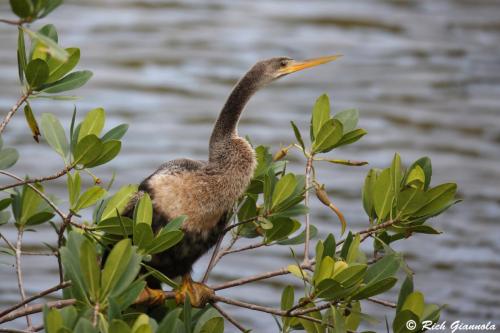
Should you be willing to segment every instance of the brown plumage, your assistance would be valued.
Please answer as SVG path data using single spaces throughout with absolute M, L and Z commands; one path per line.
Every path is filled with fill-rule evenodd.
M 242 196 L 252 177 L 256 163 L 253 149 L 245 139 L 238 136 L 237 129 L 238 120 L 247 102 L 257 90 L 276 79 L 296 71 L 333 60 L 338 56 L 331 56 L 300 62 L 285 57 L 273 58 L 256 63 L 235 86 L 224 106 L 215 124 L 210 140 L 208 161 L 198 161 L 187 159 L 181 159 L 167 162 L 141 183 L 136 199 L 130 203 L 127 215 L 131 215 L 135 201 L 145 192 L 151 196 L 154 210 L 153 229 L 157 230 L 179 215 L 189 216 L 181 227 L 184 232 L 184 239 L 172 248 L 153 256 L 151 265 L 170 278 L 189 273 L 195 261 L 210 249 L 217 241 L 226 225 L 226 216 L 240 196 Z M 152 281 L 148 281 L 148 285 L 159 285 Z

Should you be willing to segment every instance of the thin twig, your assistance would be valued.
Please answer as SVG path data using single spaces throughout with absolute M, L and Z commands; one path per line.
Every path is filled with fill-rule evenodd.
M 306 193 L 305 191 L 304 205 L 308 208 L 309 202 L 309 188 L 311 184 L 311 174 L 313 158 L 312 156 L 309 156 L 307 160 L 305 173 L 306 173 L 305 185 Z M 305 216 L 305 232 L 304 255 L 304 262 L 306 265 L 309 261 L 309 255 L 310 233 L 310 214 L 308 211 Z
M 30 92 L 25 93 L 27 94 L 22 95 L 16 103 L 11 108 L 3 120 L 0 124 L 0 134 L 3 132 L 6 126 L 12 117 L 15 113 L 20 107 L 28 98 L 30 96 Z M 10 22 L 7 20 L 2 20 L 2 22 L 6 23 Z
M 42 192 L 37 188 L 31 184 L 27 183 L 29 184 L 25 184 L 28 186 L 36 192 L 43 200 L 47 202 L 52 208 L 63 220 L 66 219 L 66 214 L 65 214 L 54 204 L 50 198 L 49 198 Z M 23 181 L 23 179 L 9 172 L 2 170 L 1 169 L 0 173 L 20 181 Z
M 22 306 L 35 300 L 45 296 L 58 290 L 63 289 L 72 284 L 69 280 L 59 284 L 55 286 L 40 292 L 34 295 L 27 298 L 23 301 L 12 306 L 0 312 L 0 318 L 4 318 L 2 317 L 9 313 L 10 313 L 15 310 Z
M 221 315 L 223 317 L 231 323 L 242 332 L 244 333 L 249 331 L 250 330 L 246 329 L 232 317 L 226 312 L 218 305 L 215 303 L 211 303 L 211 304 Z
M 227 250 L 231 249 L 238 239 L 238 235 L 232 238 L 230 243 L 224 250 L 220 251 L 219 250 L 220 246 L 222 242 L 223 236 L 221 236 L 220 240 L 217 245 L 217 246 L 214 251 L 211 258 L 204 275 L 202 282 L 205 283 L 208 279 L 209 274 L 219 261 Z
M 374 303 L 382 305 L 388 307 L 392 308 L 396 308 L 397 306 L 396 304 L 392 302 L 379 299 L 377 298 L 371 297 L 366 300 L 368 300 Z
M 24 185 L 26 184 L 39 183 L 44 181 L 53 180 L 61 177 L 69 172 L 73 167 L 69 166 L 53 175 L 49 176 L 42 177 L 23 180 L 15 183 L 3 186 L 0 187 L 0 191 L 11 188 Z
M 2 234 L 0 232 L 0 238 L 2 238 L 11 250 L 16 251 L 16 249 L 14 245 Z
M 24 316 L 36 313 L 41 313 L 46 305 L 49 308 L 58 308 L 56 309 L 62 308 L 73 305 L 77 302 L 76 299 L 67 299 L 63 300 L 52 301 L 42 304 L 35 304 L 16 311 L 14 311 L 5 316 L 0 319 L 0 324 L 11 321 Z
M 31 22 L 27 20 L 29 19 L 16 20 L 0 19 L 0 22 L 8 24 L 13 25 L 19 26 L 25 23 Z
M 21 263 L 21 250 L 22 244 L 23 228 L 21 225 L 18 230 L 18 235 L 16 245 L 15 257 L 16 259 L 16 269 L 17 275 L 18 287 L 21 297 L 21 302 L 25 302 L 26 298 L 24 287 L 22 270 Z M 32 325 L 31 319 L 28 314 L 27 316 L 26 314 L 26 319 L 29 331 L 31 329 Z M 26 309 L 26 304 L 25 307 Z
M 221 257 L 232 253 L 236 253 L 248 250 L 254 249 L 268 245 L 268 243 L 263 242 L 259 242 L 257 243 L 251 244 L 247 246 L 242 247 L 230 250 L 231 249 L 223 251 Z

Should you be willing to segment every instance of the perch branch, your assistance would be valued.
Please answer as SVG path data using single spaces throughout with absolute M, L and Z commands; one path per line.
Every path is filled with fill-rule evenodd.
M 24 316 L 32 314 L 37 313 L 43 312 L 44 307 L 46 306 L 49 308 L 56 308 L 58 309 L 73 305 L 77 302 L 75 299 L 67 299 L 63 300 L 52 301 L 42 304 L 37 304 L 25 307 L 25 308 L 12 312 L 5 316 L 0 319 L 0 324 L 11 321 Z
M 44 181 L 53 180 L 61 177 L 69 172 L 73 167 L 70 166 L 50 176 L 28 179 L 0 187 L 0 191 L 11 188 L 24 185 L 26 184 L 39 183 Z

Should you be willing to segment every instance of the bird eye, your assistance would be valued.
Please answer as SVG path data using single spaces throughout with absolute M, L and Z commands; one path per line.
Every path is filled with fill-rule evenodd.
M 288 62 L 288 60 L 284 59 L 282 61 L 281 59 L 280 66 L 283 67 L 287 66 Z

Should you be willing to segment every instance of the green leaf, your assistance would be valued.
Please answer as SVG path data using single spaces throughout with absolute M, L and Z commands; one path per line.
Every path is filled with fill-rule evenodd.
M 79 88 L 85 84 L 93 75 L 91 71 L 85 70 L 83 71 L 79 71 L 73 72 L 58 80 L 49 84 L 44 85 L 41 89 L 42 92 L 54 94 L 55 93 L 59 93 Z
M 154 254 L 162 252 L 170 248 L 175 245 L 182 240 L 184 235 L 182 231 L 178 230 L 173 230 L 175 231 L 163 232 L 159 233 L 155 238 L 151 244 L 147 248 L 147 252 L 150 254 Z
M 125 322 L 121 320 L 113 319 L 109 327 L 109 329 L 108 333 L 130 333 L 132 332 L 130 328 Z
M 334 266 L 335 262 L 333 258 L 328 256 L 327 256 L 322 259 L 321 264 L 320 264 L 318 273 L 314 277 L 314 283 L 317 284 L 321 282 L 321 281 L 332 277 L 334 270 Z
M 119 216 L 115 216 L 106 219 L 99 222 L 97 226 L 96 225 L 97 230 L 113 235 L 126 236 L 131 235 L 133 231 L 133 222 L 130 218 L 122 216 L 118 217 Z
M 311 126 L 311 141 L 315 141 L 315 139 L 323 126 L 330 118 L 330 105 L 329 98 L 326 94 L 322 94 L 316 101 L 312 111 Z
M 410 311 L 402 311 L 398 313 L 397 314 L 393 322 L 393 332 L 396 333 L 405 333 L 420 332 L 421 330 L 421 326 L 420 319 L 414 314 Z M 411 330 L 407 328 L 407 323 L 409 322 L 412 321 L 416 324 L 415 329 Z
M 30 59 L 38 59 L 47 60 L 51 58 L 49 53 L 47 51 L 47 46 L 42 42 L 38 40 L 33 40 L 32 38 L 30 57 Z M 57 45 L 58 39 L 58 35 L 55 26 L 51 24 L 47 24 L 38 30 L 38 33 L 42 36 L 44 36 Z
M 67 185 L 69 198 L 70 206 L 74 207 L 80 194 L 81 188 L 81 179 L 80 175 L 78 171 L 75 171 L 73 175 L 72 176 L 69 172 L 67 175 Z
M 21 28 L 31 37 L 33 41 L 40 43 L 41 45 L 45 46 L 45 51 L 53 57 L 59 60 L 64 61 L 68 60 L 68 53 L 58 45 L 55 41 L 39 32 L 36 32 L 26 28 L 26 27 Z
M 119 191 L 109 200 L 102 214 L 101 219 L 102 220 L 112 217 L 116 216 L 116 209 L 121 213 L 137 190 L 137 185 L 127 185 L 122 187 L 121 187 Z
M 42 212 L 38 212 L 30 216 L 27 220 L 25 224 L 27 226 L 32 226 L 41 224 L 50 220 L 54 215 L 54 213 L 43 211 Z
M 60 312 L 56 309 L 49 309 L 49 308 L 45 306 L 44 309 L 44 327 L 47 333 L 58 333 L 59 329 L 63 327 L 63 320 Z
M 407 188 L 401 192 L 399 196 L 397 207 L 399 213 L 403 216 L 410 216 L 413 214 L 425 205 L 426 201 L 425 193 L 421 191 L 414 188 Z
M 284 288 L 284 289 L 282 293 L 281 300 L 281 309 L 283 310 L 287 310 L 291 308 L 294 304 L 294 290 L 293 286 L 289 285 Z
M 144 193 L 138 201 L 135 207 L 134 214 L 134 223 L 145 223 L 149 225 L 153 224 L 152 223 L 153 213 L 153 205 L 150 197 L 148 193 Z
M 425 193 L 426 202 L 424 206 L 415 213 L 415 216 L 432 216 L 442 211 L 443 209 L 448 207 L 453 201 L 455 197 L 457 186 L 455 183 L 446 183 L 437 186 L 429 190 Z
M 176 282 L 171 279 L 159 271 L 150 266 L 146 265 L 147 264 L 142 263 L 142 267 L 143 265 L 150 274 L 156 279 L 161 282 L 166 284 L 173 288 L 178 288 L 179 286 Z
M 416 165 L 411 169 L 409 171 L 406 180 L 405 185 L 409 186 L 416 189 L 424 189 L 425 183 L 426 182 L 424 170 L 418 165 Z
M 68 155 L 69 147 L 65 132 L 60 122 L 57 117 L 52 114 L 48 113 L 43 113 L 41 119 L 41 131 L 43 136 L 49 145 L 60 155 L 64 158 Z
M 284 176 L 280 178 L 275 187 L 273 192 L 272 199 L 272 209 L 287 199 L 293 194 L 297 184 L 294 173 L 289 173 Z
M 425 177 L 424 190 L 427 190 L 430 184 L 432 175 L 432 167 L 431 160 L 427 157 L 422 157 L 413 163 L 408 169 L 408 173 L 412 173 L 410 172 L 417 166 L 418 166 L 423 170 Z
M 27 65 L 26 47 L 25 44 L 24 33 L 21 27 L 19 27 L 18 30 L 18 47 L 17 51 L 19 79 L 22 84 L 24 83 L 24 75 Z
M 12 10 L 16 15 L 22 19 L 27 18 L 31 16 L 33 11 L 33 6 L 30 0 L 10 0 L 10 5 Z
M 352 264 L 338 273 L 334 272 L 333 277 L 334 280 L 339 282 L 343 286 L 349 287 L 359 282 L 362 280 L 367 269 L 367 264 Z
M 268 243 L 279 240 L 285 238 L 300 228 L 300 223 L 293 219 L 277 217 L 272 219 L 272 229 L 265 230 L 266 240 Z
M 0 170 L 5 170 L 9 168 L 15 164 L 18 160 L 19 159 L 19 155 L 16 149 L 12 148 L 6 148 L 0 151 Z
M 42 201 L 41 197 L 30 187 L 26 185 L 23 189 L 21 212 L 19 224 L 23 225 L 26 224 L 29 218 L 38 212 L 38 208 Z M 43 188 L 39 185 L 35 184 L 34 186 L 39 190 L 43 192 Z
M 357 109 L 347 109 L 336 114 L 333 118 L 338 120 L 342 123 L 343 127 L 343 131 L 344 133 L 348 133 L 356 129 L 357 123 L 358 123 L 359 113 Z
M 90 168 L 105 164 L 115 158 L 119 153 L 121 149 L 121 141 L 111 140 L 103 142 L 103 148 L 102 152 L 98 158 L 92 162 L 87 164 L 86 167 Z
M 180 228 L 185 220 L 187 219 L 187 216 L 185 215 L 181 215 L 177 217 L 168 222 L 166 226 L 164 228 L 163 226 L 162 232 L 167 232 L 180 229 Z
M 303 141 L 302 136 L 299 130 L 296 125 L 293 121 L 291 121 L 291 125 L 294 132 L 295 137 L 299 144 L 305 152 L 305 145 Z
M 60 79 L 65 75 L 71 71 L 78 63 L 80 59 L 80 49 L 76 48 L 69 48 L 65 49 L 68 54 L 68 58 L 67 61 L 61 61 L 55 58 L 50 58 L 47 63 L 49 68 L 49 76 L 47 82 L 50 83 L 54 82 Z
M 77 202 L 73 209 L 76 213 L 77 212 L 82 209 L 89 207 L 93 205 L 104 196 L 106 195 L 106 190 L 98 186 L 93 186 L 87 190 L 79 197 Z
M 131 258 L 132 254 L 131 242 L 130 239 L 123 239 L 116 244 L 111 251 L 106 261 L 101 277 L 101 299 L 102 299 L 112 292 L 113 289 L 117 284 L 123 273 L 124 273 Z
M 292 238 L 287 239 L 276 242 L 281 245 L 293 245 L 302 244 L 305 242 L 306 230 L 304 229 L 300 234 Z M 318 230 L 314 225 L 310 225 L 310 239 L 314 239 L 317 235 L 318 234 Z
M 393 276 L 397 271 L 400 266 L 400 261 L 399 257 L 395 254 L 388 254 L 374 264 L 368 268 L 365 276 L 364 281 L 367 285 Z
M 361 139 L 361 138 L 367 134 L 367 131 L 364 129 L 357 129 L 343 135 L 341 139 L 338 143 L 334 145 L 334 148 L 354 143 Z
M 87 113 L 87 114 L 81 125 L 78 137 L 78 142 L 82 140 L 86 135 L 92 135 L 99 136 L 104 126 L 105 120 L 105 112 L 103 108 L 96 108 Z
M 91 134 L 86 136 L 81 140 L 77 143 L 73 153 L 74 157 L 74 164 L 80 164 L 86 167 L 88 165 L 89 165 L 99 157 L 103 150 L 103 143 L 93 134 Z
M 414 292 L 413 292 L 407 296 L 401 309 L 401 311 L 405 311 L 406 310 L 410 311 L 416 315 L 417 317 L 422 318 L 424 310 L 425 303 L 424 302 L 424 296 L 421 292 L 417 291 L 416 291 Z
M 353 263 L 357 260 L 359 252 L 360 239 L 360 235 L 358 234 L 357 233 L 350 245 L 349 248 L 346 258 L 346 262 L 349 264 Z
M 40 59 L 34 59 L 28 63 L 25 73 L 27 82 L 34 90 L 46 82 L 48 78 L 49 74 L 49 69 L 47 64 L 44 60 Z
M 133 239 L 134 245 L 136 245 L 139 249 L 143 249 L 146 250 L 152 243 L 154 237 L 153 232 L 150 225 L 149 225 L 145 223 L 139 223 L 137 224 L 136 224 L 133 230 Z
M 408 275 L 401 286 L 401 289 L 399 290 L 398 303 L 396 307 L 396 312 L 400 312 L 403 305 L 407 297 L 413 292 L 413 277 L 410 275 Z
M 97 260 L 97 255 L 95 247 L 89 240 L 85 239 L 82 243 L 80 251 L 80 265 L 84 279 L 83 280 L 87 288 L 91 300 L 96 301 L 99 299 L 100 285 L 100 271 L 99 266 Z
M 221 317 L 216 317 L 209 320 L 205 323 L 200 331 L 200 333 L 223 333 L 224 331 L 224 319 Z
M 12 203 L 12 199 L 7 197 L 8 198 L 4 198 L 0 200 L 0 211 L 4 210 L 5 209 Z
M 323 126 L 319 131 L 317 135 L 313 144 L 312 150 L 316 153 L 321 153 L 328 152 L 335 147 L 335 146 L 340 140 L 342 138 L 343 132 L 342 124 L 336 119 L 330 119 L 325 122 Z
M 128 129 L 128 124 L 122 124 L 113 128 L 106 133 L 102 136 L 101 140 L 105 142 L 111 140 L 119 140 L 124 136 Z
M 59 6 L 62 4 L 63 0 L 52 0 L 44 2 L 44 5 L 40 10 L 37 15 L 38 18 L 40 19 L 45 17 Z
M 393 277 L 390 277 L 371 283 L 362 288 L 356 293 L 352 296 L 354 300 L 355 299 L 363 299 L 377 295 L 382 293 L 392 288 L 397 282 L 397 278 Z
M 345 321 L 344 318 L 340 312 L 336 307 L 332 307 L 331 310 L 333 313 L 334 326 L 333 331 L 332 333 L 346 333 Z
M 375 182 L 373 193 L 374 208 L 378 217 L 379 221 L 383 222 L 391 210 L 394 195 L 394 191 L 391 180 L 391 173 L 389 168 L 383 170 L 380 174 Z
M 378 175 L 377 171 L 374 169 L 370 169 L 365 179 L 362 195 L 363 207 L 366 213 L 371 219 L 375 218 L 374 203 L 373 203 L 375 183 L 377 179 Z
M 390 169 L 391 184 L 394 195 L 394 198 L 397 204 L 397 202 L 401 186 L 402 176 L 403 178 L 401 167 L 401 159 L 399 155 L 400 154 L 395 153 Z

